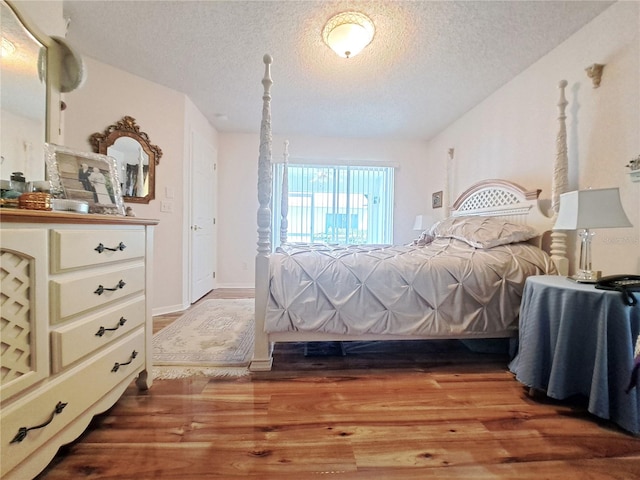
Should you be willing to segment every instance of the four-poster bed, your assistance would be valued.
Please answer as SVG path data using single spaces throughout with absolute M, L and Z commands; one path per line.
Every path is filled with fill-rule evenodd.
M 255 346 L 251 371 L 271 370 L 273 342 L 327 341 L 402 340 L 449 338 L 492 338 L 516 336 L 519 303 L 526 276 L 553 273 L 567 274 L 565 234 L 550 233 L 558 206 L 557 198 L 566 188 L 566 146 L 564 81 L 560 83 L 558 153 L 554 170 L 553 216 L 549 217 L 542 211 L 539 199 L 540 190 L 528 191 L 513 183 L 503 180 L 489 180 L 476 183 L 459 196 L 450 209 L 450 217 L 435 225 L 429 233 L 434 240 L 425 246 L 339 246 L 286 244 L 286 215 L 283 219 L 282 235 L 283 244 L 276 253 L 271 253 L 271 213 L 272 189 L 270 90 L 273 82 L 270 74 L 271 56 L 265 55 L 264 89 L 258 174 L 258 252 L 256 257 Z M 540 248 L 551 237 L 550 257 Z M 287 193 L 286 176 L 283 192 Z

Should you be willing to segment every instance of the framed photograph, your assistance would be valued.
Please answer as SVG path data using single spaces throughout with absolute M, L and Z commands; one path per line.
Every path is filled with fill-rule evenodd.
M 432 208 L 441 208 L 442 206 L 443 195 L 443 191 L 439 191 L 432 194 Z
M 45 144 L 47 172 L 51 185 L 51 192 L 53 197 L 87 202 L 89 206 L 89 213 L 116 215 L 125 215 L 125 208 L 115 160 L 111 157 L 101 154 L 75 151 L 65 147 L 53 144 Z

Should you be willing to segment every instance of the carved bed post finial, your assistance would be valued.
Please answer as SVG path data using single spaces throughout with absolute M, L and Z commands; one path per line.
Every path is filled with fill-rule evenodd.
M 289 141 L 285 140 L 284 144 L 283 165 L 282 191 L 281 202 L 281 216 L 280 239 L 280 244 L 284 244 L 287 242 L 288 222 L 288 161 L 289 153 L 288 149 L 289 145 Z
M 270 66 L 273 60 L 271 56 L 267 54 L 262 57 L 265 65 L 265 71 L 262 83 L 264 88 L 262 118 L 261 122 L 258 173 L 258 197 L 259 207 L 257 213 L 258 236 L 255 269 L 255 333 L 254 354 L 250 367 L 252 371 L 270 370 L 272 362 L 271 346 L 264 330 L 264 324 L 268 299 L 269 259 L 271 251 L 271 210 L 270 206 L 272 195 L 272 149 L 271 114 L 270 107 L 271 97 L 270 90 L 273 83 L 271 77 Z
M 455 149 L 452 147 L 448 149 L 448 160 L 446 164 L 445 175 L 445 183 L 444 187 L 443 198 L 445 218 L 450 216 L 451 212 L 450 186 L 450 173 L 451 165 L 454 159 Z
M 557 218 L 560 202 L 560 195 L 568 190 L 568 165 L 567 146 L 566 117 L 565 110 L 568 103 L 565 96 L 566 80 L 561 80 L 558 86 L 560 90 L 560 96 L 558 104 L 558 112 L 559 130 L 556 139 L 556 149 L 557 151 L 553 170 L 552 193 L 552 202 L 551 213 L 554 220 Z M 568 275 L 568 264 L 566 240 L 566 233 L 559 231 L 554 231 L 551 235 L 551 247 L 550 249 L 551 257 L 558 268 L 560 274 L 564 275 Z

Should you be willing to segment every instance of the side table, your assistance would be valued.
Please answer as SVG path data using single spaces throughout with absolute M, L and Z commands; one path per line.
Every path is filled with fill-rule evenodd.
M 564 399 L 574 395 L 588 396 L 588 411 L 597 416 L 614 422 L 624 429 L 635 434 L 640 433 L 640 387 L 633 388 L 629 393 L 625 393 L 633 366 L 634 346 L 640 330 L 640 306 L 628 306 L 624 304 L 620 292 L 597 290 L 593 285 L 576 283 L 563 276 L 530 276 L 526 281 L 520 309 L 519 342 L 518 353 L 509 366 L 518 381 L 529 387 L 545 391 L 548 396 L 557 399 Z

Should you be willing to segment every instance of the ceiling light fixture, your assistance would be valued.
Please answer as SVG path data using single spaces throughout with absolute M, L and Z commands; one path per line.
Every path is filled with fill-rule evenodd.
M 350 58 L 356 55 L 361 51 L 372 41 L 375 31 L 374 25 L 370 18 L 363 14 L 358 12 L 349 11 L 340 13 L 329 19 L 323 29 L 322 35 L 325 43 L 342 58 Z

